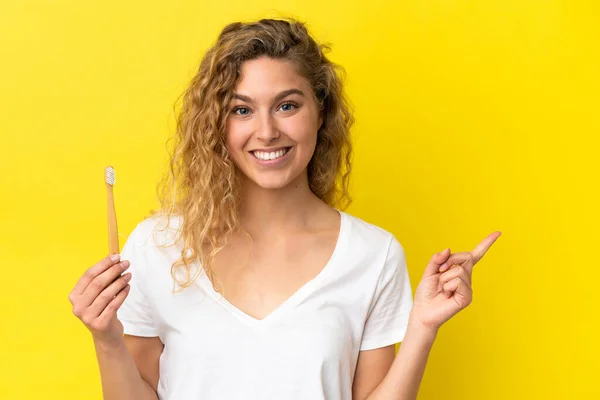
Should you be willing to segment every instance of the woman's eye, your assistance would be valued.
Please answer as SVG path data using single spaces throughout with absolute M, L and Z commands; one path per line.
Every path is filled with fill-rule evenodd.
M 296 105 L 292 103 L 285 103 L 280 106 L 280 107 L 282 110 L 283 111 L 292 111 L 295 107 L 296 109 Z
M 247 107 L 237 107 L 233 109 L 233 113 L 236 114 L 243 116 L 249 115 L 250 111 Z

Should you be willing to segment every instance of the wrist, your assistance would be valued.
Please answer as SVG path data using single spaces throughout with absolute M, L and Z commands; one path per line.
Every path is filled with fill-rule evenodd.
M 121 336 L 117 338 L 113 337 L 114 338 L 108 338 L 95 335 L 92 335 L 93 340 L 95 348 L 97 352 L 105 353 L 109 353 L 117 351 L 125 346 L 124 338 Z
M 408 329 L 412 331 L 417 332 L 420 337 L 431 338 L 433 341 L 436 338 L 440 327 L 436 326 L 432 326 L 424 323 L 417 317 L 411 313 L 409 317 L 408 325 Z

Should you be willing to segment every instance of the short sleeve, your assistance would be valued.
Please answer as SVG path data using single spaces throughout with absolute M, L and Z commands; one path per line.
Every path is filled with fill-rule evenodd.
M 121 260 L 130 260 L 130 266 L 127 272 L 131 272 L 130 289 L 129 293 L 124 302 L 117 311 L 117 316 L 123 325 L 125 334 L 131 335 L 148 337 L 159 336 L 157 327 L 154 321 L 153 314 L 147 298 L 145 280 L 147 269 L 145 264 L 146 260 L 141 253 L 145 248 L 138 243 L 139 239 L 138 226 L 130 235 L 121 252 Z
M 388 346 L 402 341 L 407 329 L 409 316 L 413 305 L 412 292 L 406 261 L 404 249 L 394 236 L 392 237 L 378 283 L 374 294 L 371 308 L 365 323 L 360 350 L 368 350 Z

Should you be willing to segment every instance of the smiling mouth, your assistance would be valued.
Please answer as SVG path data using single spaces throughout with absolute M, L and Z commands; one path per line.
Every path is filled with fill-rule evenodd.
M 250 151 L 250 152 L 253 156 L 259 160 L 264 161 L 270 161 L 278 159 L 284 156 L 290 151 L 291 147 L 286 147 L 279 150 L 270 152 L 258 151 Z

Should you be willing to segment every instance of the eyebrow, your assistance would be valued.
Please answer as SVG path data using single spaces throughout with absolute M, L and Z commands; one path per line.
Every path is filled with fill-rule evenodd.
M 293 89 L 289 89 L 281 92 L 275 96 L 274 101 L 275 102 L 277 102 L 286 97 L 292 94 L 297 94 L 301 96 L 304 96 L 304 94 L 301 90 L 294 88 Z M 251 97 L 236 93 L 234 93 L 233 98 L 252 103 L 254 102 L 252 98 Z

